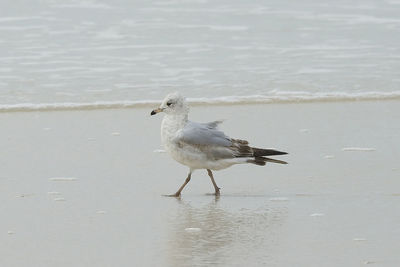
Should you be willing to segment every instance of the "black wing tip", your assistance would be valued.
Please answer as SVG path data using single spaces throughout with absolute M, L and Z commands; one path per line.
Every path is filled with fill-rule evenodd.
M 253 146 L 253 153 L 255 157 L 268 156 L 285 155 L 289 153 L 281 151 L 280 151 L 272 149 L 266 149 L 254 148 Z

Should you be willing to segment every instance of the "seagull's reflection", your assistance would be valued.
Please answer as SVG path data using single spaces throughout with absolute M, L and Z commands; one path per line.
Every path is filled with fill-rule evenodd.
M 170 266 L 203 266 L 223 264 L 227 266 L 237 266 L 267 264 L 270 260 L 271 251 L 279 241 L 279 230 L 286 213 L 286 207 L 270 207 L 266 204 L 260 204 L 261 198 L 244 198 L 242 202 L 236 198 L 222 198 L 217 197 L 211 201 L 207 198 L 206 202 L 196 200 L 192 202 L 181 199 L 177 200 L 178 206 L 175 214 L 170 214 L 168 244 L 168 259 Z M 238 209 L 238 203 L 242 203 Z

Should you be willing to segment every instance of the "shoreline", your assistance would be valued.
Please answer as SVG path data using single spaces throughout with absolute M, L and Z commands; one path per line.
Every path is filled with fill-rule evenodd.
M 226 97 L 211 99 L 199 99 L 188 98 L 189 105 L 193 107 L 199 107 L 203 106 L 210 107 L 226 106 L 255 105 L 289 104 L 327 103 L 370 102 L 400 101 L 400 94 L 398 95 L 383 97 L 385 96 L 378 96 L 359 97 L 355 96 L 335 97 L 328 97 L 301 99 L 289 96 L 286 98 L 278 99 L 267 97 L 262 97 L 258 99 L 255 96 L 250 99 L 246 99 L 246 97 Z M 140 100 L 136 101 L 110 101 L 80 102 L 39 103 L 35 104 L 31 103 L 9 104 L 0 105 L 0 113 L 29 112 L 63 111 L 88 110 L 130 109 L 152 107 L 159 105 L 162 100 Z

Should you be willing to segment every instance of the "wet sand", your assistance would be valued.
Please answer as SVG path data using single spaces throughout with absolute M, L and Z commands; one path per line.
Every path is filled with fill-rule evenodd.
M 0 173 L 0 262 L 2 266 L 354 266 L 399 266 L 400 223 L 400 169 L 398 160 L 400 156 L 400 106 L 398 101 L 352 102 L 221 106 L 192 107 L 191 119 L 201 121 L 226 119 L 221 128 L 231 137 L 248 139 L 254 146 L 279 148 L 291 154 L 279 158 L 289 161 L 288 165 L 270 165 L 265 167 L 242 165 L 214 173 L 217 183 L 222 189 L 219 199 L 209 195 L 214 190 L 205 171 L 196 171 L 180 199 L 162 197 L 161 195 L 175 192 L 185 179 L 188 170 L 160 152 L 160 124 L 162 116 L 150 117 L 150 108 L 78 111 L 0 113 L 1 140 Z

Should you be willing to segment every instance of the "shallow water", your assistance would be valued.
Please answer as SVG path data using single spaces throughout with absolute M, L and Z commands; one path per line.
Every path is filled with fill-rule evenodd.
M 214 190 L 205 170 L 195 171 L 180 200 L 160 195 L 172 193 L 183 183 L 188 170 L 168 157 L 167 153 L 158 153 L 160 116 L 150 116 L 147 109 L 85 110 L 80 111 L 0 113 L 1 145 L 0 163 L 2 170 L 0 177 L 0 260 L 3 266 L 242 266 L 364 266 L 400 266 L 398 252 L 400 236 L 398 224 L 400 214 L 396 210 L 400 203 L 398 158 L 400 150 L 398 139 L 400 131 L 398 101 L 375 102 L 247 105 L 212 107 L 196 107 L 192 109 L 191 118 L 198 121 L 226 118 L 222 128 L 229 136 L 248 139 L 254 146 L 275 147 L 290 153 L 282 158 L 290 164 L 265 166 L 241 165 L 214 173 L 216 181 L 221 188 L 221 198 L 206 195 Z M 255 120 L 260 113 L 266 116 Z
M 268 96 L 286 92 L 299 93 L 332 93 L 399 92 L 400 82 L 400 34 L 400 2 L 394 0 L 344 1 L 251 1 L 210 1 L 206 0 L 174 1 L 117 1 L 95 0 L 76 1 L 48 0 L 3 0 L 0 4 L 0 104 L 85 102 L 160 99 L 168 92 L 177 90 L 189 97 L 223 97 L 235 95 L 245 96 L 258 95 Z

